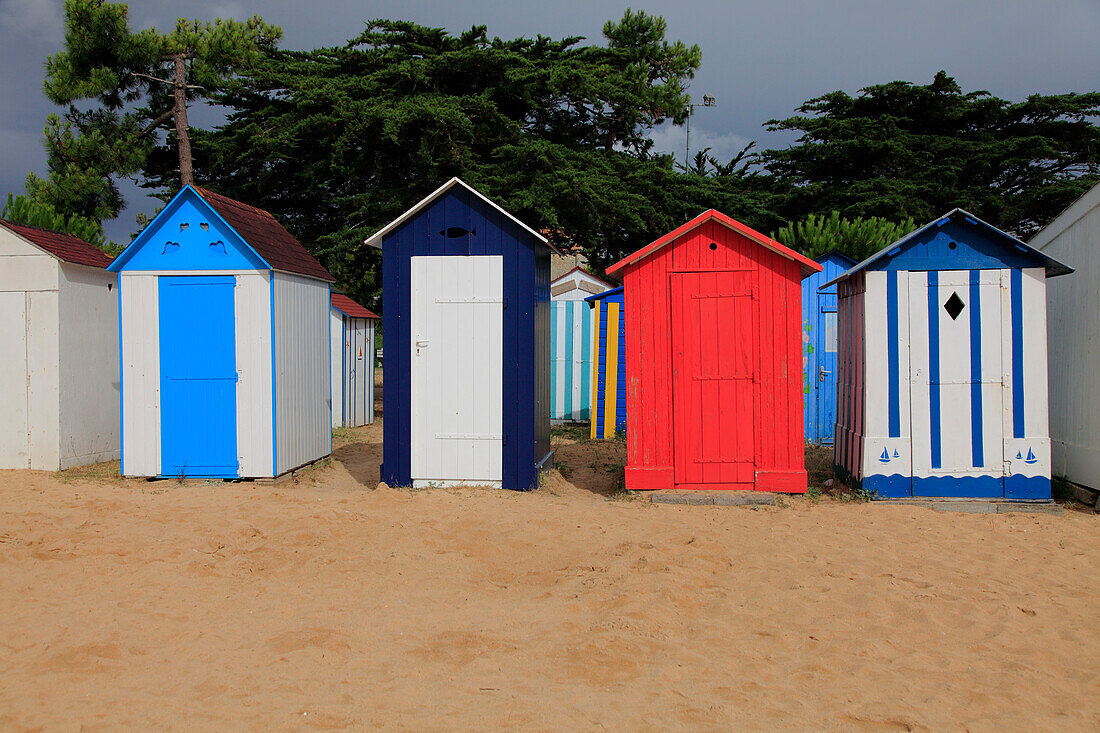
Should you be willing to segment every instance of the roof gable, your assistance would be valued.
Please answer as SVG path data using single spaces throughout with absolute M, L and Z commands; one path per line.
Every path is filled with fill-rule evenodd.
M 891 244 L 849 269 L 826 285 L 842 280 L 861 270 L 896 271 L 921 271 L 1045 267 L 1047 277 L 1068 274 L 1072 269 L 961 209 L 955 209 L 944 216 L 920 228 Z
M 332 292 L 330 297 L 331 307 L 350 317 L 357 318 L 378 319 L 379 317 L 371 311 L 344 294 Z
M 107 268 L 112 258 L 95 246 L 75 236 L 49 229 L 1 220 L 0 225 L 35 246 L 63 262 L 101 268 Z
M 630 264 L 638 262 L 650 256 L 663 247 L 709 221 L 714 221 L 742 235 L 752 241 L 785 257 L 798 263 L 804 278 L 815 272 L 821 271 L 821 265 L 795 251 L 718 211 L 712 209 L 704 212 L 668 234 L 629 255 L 607 269 L 607 274 L 612 275 Z
M 187 271 L 256 269 L 272 269 L 332 281 L 332 277 L 270 214 L 211 192 L 189 186 L 182 189 L 111 265 L 110 270 Z
M 458 185 L 506 217 L 532 236 L 537 243 L 547 246 L 554 252 L 559 252 L 544 236 L 536 231 L 475 189 L 457 177 L 453 177 L 400 216 L 364 240 L 364 244 L 375 247 L 380 248 L 385 237 L 407 221 L 411 220 L 454 187 Z M 441 236 L 451 236 L 446 232 L 440 232 Z
M 185 187 L 154 219 L 113 263 L 111 269 L 118 271 L 201 271 L 270 269 L 270 265 L 261 257 L 196 193 Z
M 1029 245 L 1043 251 L 1052 241 L 1095 209 L 1100 208 L 1100 183 L 1090 189 L 1076 200 L 1030 240 Z

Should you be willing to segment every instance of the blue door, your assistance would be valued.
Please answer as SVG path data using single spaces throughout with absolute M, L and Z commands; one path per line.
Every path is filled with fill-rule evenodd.
M 161 449 L 162 475 L 226 478 L 238 476 L 238 460 L 236 442 L 236 396 L 234 276 L 160 276 L 159 282 L 160 375 L 161 383 Z
M 817 339 L 816 360 L 817 370 L 815 386 L 816 411 L 817 427 L 816 431 L 817 441 L 826 444 L 833 444 L 836 414 L 837 388 L 836 370 L 837 358 L 837 295 L 833 293 L 820 293 L 818 297 L 818 320 L 816 328 Z

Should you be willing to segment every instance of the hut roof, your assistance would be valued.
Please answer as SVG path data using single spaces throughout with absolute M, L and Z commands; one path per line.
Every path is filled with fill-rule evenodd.
M 350 317 L 357 318 L 378 319 L 379 317 L 371 311 L 344 294 L 335 292 L 331 294 L 331 306 Z
M 49 229 L 23 224 L 19 224 L 5 220 L 0 220 L 0 224 L 4 227 L 64 262 L 102 268 L 106 268 L 113 259 L 97 247 L 75 236 Z

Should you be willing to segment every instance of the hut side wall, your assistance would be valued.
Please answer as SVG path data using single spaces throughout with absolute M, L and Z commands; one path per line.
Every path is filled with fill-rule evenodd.
M 625 306 L 633 324 L 627 333 L 627 414 L 638 416 L 631 423 L 628 444 L 627 487 L 633 489 L 660 489 L 674 486 L 672 389 L 671 318 L 669 280 L 670 273 L 712 270 L 754 270 L 760 323 L 758 342 L 746 346 L 760 352 L 760 378 L 755 416 L 756 436 L 756 489 L 805 490 L 802 395 L 797 374 L 801 364 L 800 352 L 801 274 L 798 264 L 713 221 L 708 221 L 646 258 L 625 268 Z
M 120 457 L 120 389 L 117 275 L 103 269 L 72 264 L 60 264 L 59 297 L 59 326 L 60 468 L 116 459 Z
M 384 440 L 382 478 L 391 485 L 407 486 L 412 484 L 410 448 L 411 424 L 411 258 L 415 256 L 457 256 L 502 255 L 504 259 L 504 297 L 503 330 L 506 343 L 502 403 L 509 406 L 504 415 L 503 488 L 532 490 L 537 484 L 537 468 L 549 455 L 550 340 L 549 251 L 508 217 L 458 185 L 444 193 L 385 237 L 382 243 L 383 271 L 383 307 L 386 341 L 384 407 Z M 477 231 L 477 236 L 448 237 L 438 234 L 454 226 Z
M 330 373 L 330 285 L 325 281 L 275 272 L 272 296 L 274 303 L 274 340 L 276 448 L 275 462 L 277 475 L 332 453 Z
M 586 421 L 590 419 L 592 391 L 590 380 L 592 370 L 594 333 L 593 310 L 584 300 L 551 300 L 552 365 L 551 374 L 552 387 L 549 412 L 551 419 L 563 421 Z
M 1062 475 L 1075 483 L 1100 491 L 1100 387 L 1096 364 L 1096 345 L 1100 343 L 1100 249 L 1100 186 L 1097 186 L 1061 216 L 1071 220 L 1048 241 L 1046 231 L 1039 235 L 1043 252 L 1076 268 L 1071 276 L 1054 278 L 1047 285 L 1049 341 L 1050 353 L 1056 356 L 1049 360 L 1050 434 L 1052 441 L 1052 469 L 1055 475 Z M 1050 227 L 1059 227 L 1064 223 L 1056 221 Z
M 271 309 L 272 277 L 270 271 L 240 273 L 236 276 L 237 284 L 234 301 L 236 322 L 235 341 L 235 357 L 238 374 L 236 398 L 237 420 L 236 434 L 240 477 L 273 477 L 273 448 L 272 330 Z
M 375 352 L 374 343 L 374 319 L 352 318 L 333 308 L 331 312 L 331 343 L 332 427 L 354 427 L 374 423 L 374 377 Z
M 160 385 L 158 276 L 154 274 L 130 274 L 123 271 L 119 280 L 121 373 L 122 377 L 122 444 L 122 474 L 128 476 L 156 476 L 161 474 L 160 438 Z
M 804 419 L 804 433 L 806 441 L 813 443 L 830 444 L 834 443 L 834 429 L 836 417 L 837 380 L 836 370 L 838 338 L 832 341 L 823 325 L 822 307 L 836 308 L 837 283 L 821 291 L 821 286 L 839 276 L 856 262 L 835 253 L 831 253 L 815 260 L 824 267 L 822 272 L 812 274 L 801 282 L 802 304 L 802 344 Z M 827 373 L 824 380 L 819 379 L 819 370 L 823 366 Z
M 838 340 L 837 387 L 838 391 L 837 422 L 835 429 L 834 460 L 837 471 L 843 478 L 851 478 L 858 482 L 862 480 L 865 390 L 863 359 L 865 350 L 864 299 L 865 288 L 864 281 L 865 273 L 860 272 L 838 284 Z

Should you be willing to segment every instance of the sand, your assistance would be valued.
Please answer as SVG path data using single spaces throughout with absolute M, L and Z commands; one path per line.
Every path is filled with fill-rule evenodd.
M 1061 516 L 948 514 L 915 507 L 790 498 L 774 509 L 651 505 L 616 489 L 625 446 L 556 438 L 558 468 L 535 493 L 477 489 L 411 491 L 377 487 L 381 425 L 339 433 L 334 459 L 285 485 L 112 479 L 118 464 L 61 473 L 0 472 L 0 729 L 70 730 L 507 729 L 720 730 L 1100 730 L 1100 517 L 1070 510 Z

